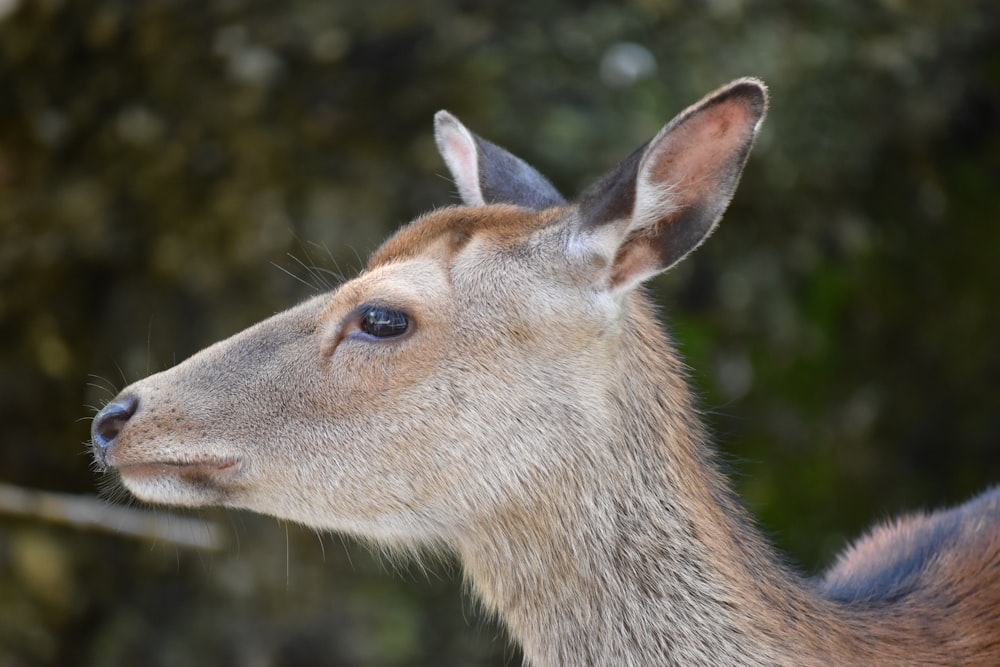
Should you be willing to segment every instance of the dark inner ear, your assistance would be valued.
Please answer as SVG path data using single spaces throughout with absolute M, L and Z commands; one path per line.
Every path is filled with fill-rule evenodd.
M 583 230 L 596 227 L 613 221 L 631 217 L 634 208 L 635 198 L 635 185 L 638 167 L 647 147 L 648 142 L 638 148 L 624 160 L 585 190 L 579 198 L 578 203 Z
M 555 206 L 565 205 L 566 201 L 549 181 L 536 170 L 525 162 L 502 148 L 474 134 L 479 157 L 478 161 L 481 192 L 486 204 L 509 203 L 539 210 Z
M 689 251 L 697 246 L 710 232 L 720 214 L 709 210 L 700 200 L 686 205 L 668 220 L 661 221 L 662 229 L 650 237 L 660 257 L 660 266 L 667 268 L 681 260 Z

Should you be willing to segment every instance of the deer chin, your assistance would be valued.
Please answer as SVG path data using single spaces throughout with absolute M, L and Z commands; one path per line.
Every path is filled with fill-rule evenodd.
M 237 458 L 209 458 L 192 461 L 155 461 L 131 463 L 117 466 L 116 469 L 124 486 L 134 495 L 141 500 L 154 503 L 194 507 L 225 504 L 235 489 L 236 483 L 243 475 L 245 468 L 243 461 Z

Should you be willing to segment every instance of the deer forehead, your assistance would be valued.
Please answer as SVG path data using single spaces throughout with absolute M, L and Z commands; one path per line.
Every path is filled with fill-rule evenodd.
M 473 241 L 484 242 L 497 249 L 505 248 L 510 249 L 529 240 L 536 232 L 552 225 L 563 218 L 564 209 L 556 208 L 538 211 L 510 205 L 494 205 L 481 207 L 454 207 L 437 210 L 421 217 L 402 228 L 373 253 L 368 264 L 369 269 L 403 259 L 421 256 L 433 256 L 446 265 Z
M 546 282 L 566 282 L 568 259 L 560 233 L 572 213 L 563 207 L 539 211 L 506 205 L 481 207 L 458 207 L 442 209 L 423 216 L 403 227 L 372 254 L 366 269 L 358 278 L 342 288 L 344 298 L 358 302 L 379 299 L 381 293 L 388 297 L 394 294 L 406 297 L 399 305 L 448 296 L 454 301 L 471 301 L 487 309 L 493 304 L 509 307 L 508 297 L 515 302 L 531 301 L 530 293 L 544 287 Z

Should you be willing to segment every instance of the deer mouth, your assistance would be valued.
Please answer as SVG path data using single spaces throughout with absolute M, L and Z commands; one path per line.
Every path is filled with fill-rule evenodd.
M 192 461 L 168 461 L 135 463 L 115 466 L 124 481 L 175 478 L 196 486 L 217 486 L 220 482 L 237 477 L 243 470 L 244 466 L 241 460 L 234 458 L 221 458 Z

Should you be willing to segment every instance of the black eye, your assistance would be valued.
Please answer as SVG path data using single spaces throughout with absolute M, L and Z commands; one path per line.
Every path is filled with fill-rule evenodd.
M 409 325 L 408 317 L 402 312 L 381 306 L 371 305 L 362 307 L 359 328 L 365 333 L 373 337 L 382 339 L 396 337 L 407 332 Z

